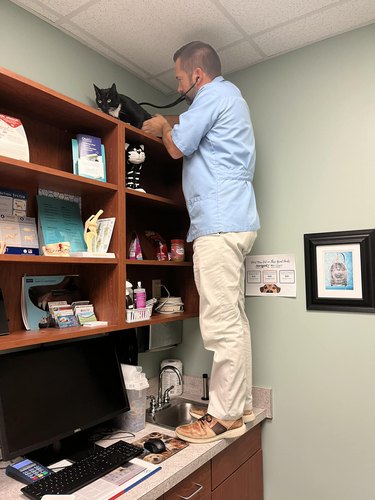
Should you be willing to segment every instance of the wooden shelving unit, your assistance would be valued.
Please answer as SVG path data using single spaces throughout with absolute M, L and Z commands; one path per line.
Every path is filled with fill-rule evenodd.
M 138 326 L 194 317 L 198 314 L 198 298 L 193 278 L 190 244 L 186 249 L 186 263 L 160 262 L 155 260 L 154 249 L 143 233 L 148 229 L 160 233 L 169 244 L 171 239 L 185 237 L 189 225 L 181 188 L 181 163 L 170 158 L 160 140 L 118 120 L 0 67 L 0 113 L 21 118 L 28 138 L 30 153 L 30 163 L 0 156 L 0 187 L 26 191 L 28 195 L 28 216 L 37 217 L 36 196 L 39 188 L 82 196 L 82 220 L 86 219 L 100 208 L 104 210 L 103 217 L 117 217 L 109 251 L 116 254 L 116 259 L 94 258 L 56 258 L 40 256 L 0 255 L 0 284 L 8 313 L 10 334 L 0 337 L 0 351 L 25 347 L 37 344 L 100 334 L 113 331 L 125 330 Z M 94 304 L 98 318 L 109 322 L 108 327 L 95 328 L 47 329 L 25 332 L 22 320 L 20 303 L 21 291 L 21 278 L 23 274 L 33 275 L 80 274 L 83 295 Z M 181 296 L 185 304 L 185 312 L 175 315 L 153 314 L 149 321 L 126 323 L 125 294 L 126 278 L 134 284 L 140 280 L 151 298 L 152 279 L 160 279 L 173 296 Z M 79 132 L 100 136 L 106 149 L 107 179 L 105 183 L 74 175 L 72 171 L 71 139 Z M 147 193 L 141 193 L 125 188 L 125 142 L 141 142 L 145 145 L 146 161 L 142 169 L 141 183 Z M 140 236 L 144 261 L 131 261 L 127 257 L 133 230 Z

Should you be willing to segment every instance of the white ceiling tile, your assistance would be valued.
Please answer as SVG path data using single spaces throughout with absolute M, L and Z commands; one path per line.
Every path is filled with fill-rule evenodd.
M 247 34 L 252 34 L 286 22 L 327 6 L 338 3 L 337 0 L 282 0 L 232 0 L 228 2 L 227 0 L 217 0 Z
M 37 0 L 11 0 L 16 4 L 26 9 L 50 20 L 56 22 L 60 16 L 64 16 L 70 14 L 70 13 L 83 5 L 88 3 L 88 0 L 45 0 L 41 1 Z M 95 2 L 97 0 L 93 0 L 89 3 Z
M 269 56 L 274 55 L 307 45 L 331 36 L 333 32 L 337 34 L 345 32 L 365 24 L 369 24 L 369 19 L 375 20 L 375 0 L 352 0 L 352 1 L 341 4 L 327 11 L 314 14 L 305 18 L 254 37 L 256 44 Z
M 243 41 L 230 47 L 223 49 L 219 51 L 219 55 L 222 62 L 222 70 L 223 74 L 227 74 L 237 70 L 245 68 L 260 61 L 262 57 L 252 46 L 249 41 Z
M 121 66 L 125 68 L 134 73 L 142 79 L 147 79 L 147 74 L 143 70 L 135 65 L 130 61 L 126 59 L 120 54 L 118 54 L 112 50 L 112 48 L 95 39 L 96 38 L 88 34 L 84 33 L 80 27 L 73 24 L 69 22 L 61 24 L 61 29 L 68 34 L 73 37 L 85 44 L 100 54 Z
M 191 0 L 187 2 L 177 2 L 173 0 L 137 0 L 136 7 L 131 0 L 112 0 L 110 10 L 107 0 L 101 0 L 93 6 L 71 18 L 85 30 L 112 47 L 118 53 L 124 51 L 129 59 L 152 75 L 157 75 L 173 66 L 173 54 L 182 45 L 193 40 L 202 40 L 210 43 L 217 48 L 227 45 L 239 40 L 242 36 L 229 20 L 210 2 L 198 0 Z
M 174 94 L 176 87 L 174 72 L 173 54 L 182 45 L 193 40 L 202 40 L 214 46 L 221 56 L 224 74 L 239 70 L 265 59 L 321 40 L 375 22 L 375 0 L 205 0 L 191 0 L 187 3 L 179 0 L 10 0 L 16 4 L 48 22 L 165 93 Z

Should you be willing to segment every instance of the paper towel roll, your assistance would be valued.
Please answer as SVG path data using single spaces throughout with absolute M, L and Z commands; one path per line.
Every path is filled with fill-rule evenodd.
M 162 387 L 163 393 L 168 388 L 173 385 L 175 387 L 170 392 L 170 397 L 179 396 L 182 394 L 183 386 L 179 384 L 179 380 L 177 375 L 174 371 L 170 370 L 166 370 L 163 374 L 162 383 Z M 182 361 L 177 359 L 166 359 L 161 362 L 161 370 L 164 366 L 169 365 L 173 366 L 178 369 L 182 376 L 183 375 L 182 370 Z

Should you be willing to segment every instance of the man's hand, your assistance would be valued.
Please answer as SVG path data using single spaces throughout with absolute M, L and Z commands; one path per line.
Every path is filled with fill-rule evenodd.
M 148 120 L 144 121 L 142 128 L 143 131 L 150 134 L 158 137 L 162 137 L 163 130 L 163 126 L 168 124 L 167 120 L 161 115 L 157 113 L 154 117 Z
M 144 122 L 142 128 L 143 131 L 150 134 L 161 138 L 168 152 L 172 158 L 177 159 L 181 158 L 183 154 L 175 145 L 172 138 L 171 132 L 172 128 L 164 116 L 157 114 L 152 118 Z

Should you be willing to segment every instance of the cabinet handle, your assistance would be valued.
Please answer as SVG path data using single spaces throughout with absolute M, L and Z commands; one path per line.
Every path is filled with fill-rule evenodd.
M 189 500 L 194 496 L 200 491 L 203 489 L 203 485 L 197 484 L 199 483 L 193 483 L 199 488 L 190 495 L 188 497 L 182 496 L 179 495 L 179 498 L 183 500 Z

